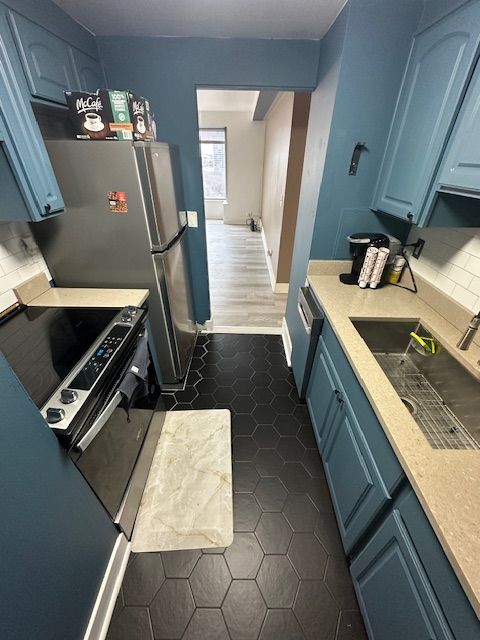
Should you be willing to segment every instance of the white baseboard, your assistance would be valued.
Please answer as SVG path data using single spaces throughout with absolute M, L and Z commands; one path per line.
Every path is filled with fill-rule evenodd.
M 282 332 L 281 332 L 285 353 L 287 364 L 291 368 L 291 363 L 292 345 L 287 323 L 285 317 L 283 317 L 282 324 Z
M 269 277 L 272 290 L 275 293 L 288 293 L 289 285 L 288 283 L 277 283 L 273 269 L 271 258 L 268 252 L 268 246 L 266 237 L 263 226 L 261 230 L 261 235 L 264 249 Z
M 268 248 L 267 241 L 263 226 L 262 227 L 261 232 L 261 236 L 263 244 L 266 260 L 272 291 L 275 292 L 275 288 L 276 284 L 275 276 L 273 271 L 273 267 L 271 262 L 271 258 L 268 253 Z
M 242 334 L 275 335 L 282 335 L 282 327 L 274 327 L 252 326 L 248 327 L 244 326 L 214 326 L 211 332 L 214 333 Z
M 116 601 L 126 569 L 130 552 L 131 544 L 122 532 L 118 536 L 108 563 L 83 640 L 104 640 L 107 634 Z
M 278 293 L 287 294 L 289 290 L 289 283 L 276 283 L 274 287 L 274 293 Z

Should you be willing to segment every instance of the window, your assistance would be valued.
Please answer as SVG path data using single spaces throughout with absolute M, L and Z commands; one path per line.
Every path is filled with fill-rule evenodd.
M 227 196 L 226 189 L 226 128 L 217 129 L 200 129 L 199 134 L 203 181 L 204 195 L 205 199 L 216 199 L 225 200 Z

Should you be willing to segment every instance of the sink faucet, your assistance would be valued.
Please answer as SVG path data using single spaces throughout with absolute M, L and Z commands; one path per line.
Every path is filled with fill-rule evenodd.
M 468 350 L 475 336 L 477 331 L 480 326 L 480 312 L 473 317 L 468 326 L 465 332 L 460 340 L 456 346 L 461 350 Z

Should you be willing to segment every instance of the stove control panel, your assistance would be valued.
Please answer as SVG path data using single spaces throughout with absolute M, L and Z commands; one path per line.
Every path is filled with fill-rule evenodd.
M 68 377 L 64 379 L 62 384 L 45 404 L 40 412 L 60 437 L 70 437 L 70 426 L 92 392 L 93 387 L 106 370 L 114 356 L 122 348 L 127 337 L 132 331 L 136 332 L 142 324 L 145 312 L 134 307 L 124 307 L 118 314 L 97 342 L 90 352 L 85 355 Z
M 92 354 L 81 370 L 70 384 L 70 389 L 88 390 L 92 387 L 108 363 L 110 359 L 118 349 L 124 339 L 132 327 L 116 324 L 102 342 Z

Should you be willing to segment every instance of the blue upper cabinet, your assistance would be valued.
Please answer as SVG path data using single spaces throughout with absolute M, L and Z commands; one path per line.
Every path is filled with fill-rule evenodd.
M 76 79 L 77 88 L 83 91 L 95 91 L 99 88 L 105 88 L 106 82 L 102 67 L 98 61 L 79 50 L 70 46 L 70 53 L 73 65 L 76 75 Z
M 415 36 L 397 103 L 373 202 L 373 208 L 419 224 L 426 223 L 425 203 L 430 191 L 450 131 L 471 73 L 480 42 L 480 1 L 471 1 L 458 8 Z
M 32 96 L 60 103 L 65 103 L 64 92 L 79 88 L 68 44 L 63 40 L 47 30 L 13 11 L 9 11 L 9 16 L 15 41 L 17 47 Z
M 106 83 L 101 63 L 97 60 L 48 30 L 17 13 L 9 10 L 9 19 L 13 35 L 30 91 L 32 96 L 60 104 L 65 104 L 64 92 L 71 90 L 93 91 L 105 87 Z
M 9 184 L 10 197 L 0 202 L 0 221 L 23 220 L 41 220 L 46 216 L 61 212 L 64 208 L 62 197 L 39 129 L 30 104 L 30 96 L 21 65 L 15 54 L 15 48 L 4 5 L 0 5 L 0 135 L 2 175 L 1 182 Z M 17 192 L 21 197 L 14 197 Z
M 478 63 L 450 140 L 439 178 L 440 190 L 456 193 L 480 196 L 480 63 Z

